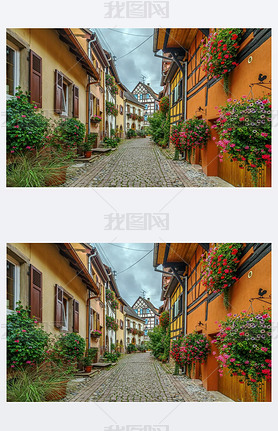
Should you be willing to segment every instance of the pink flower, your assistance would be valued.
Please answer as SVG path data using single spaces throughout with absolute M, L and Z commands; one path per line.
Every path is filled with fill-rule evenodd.
M 240 332 L 239 334 L 240 336 L 244 336 L 246 334 L 244 332 Z
M 268 350 L 268 348 L 264 347 L 263 347 L 260 349 L 264 352 L 267 352 Z
M 269 135 L 266 133 L 262 132 L 261 135 L 263 137 L 267 137 Z
M 27 117 L 25 116 L 27 115 L 22 115 L 23 118 Z
M 23 329 L 22 332 L 26 332 L 27 331 Z
M 19 343 L 19 340 L 15 340 L 16 343 Z
M 235 362 L 235 358 L 231 358 L 230 361 L 231 362 Z

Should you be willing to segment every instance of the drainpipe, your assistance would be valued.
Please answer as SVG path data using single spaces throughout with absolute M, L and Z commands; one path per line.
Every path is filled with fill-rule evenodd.
M 89 290 L 89 298 L 87 299 L 88 315 L 88 350 L 90 347 L 90 339 L 91 325 L 91 321 L 90 317 L 91 315 L 90 310 L 91 312 L 90 301 L 92 299 L 100 297 L 98 296 L 91 296 L 91 292 Z M 91 259 L 96 256 L 96 250 L 94 250 L 93 255 L 92 253 L 89 257 L 88 265 L 89 273 L 92 277 L 91 263 Z
M 88 134 L 90 134 L 90 118 L 91 114 L 90 95 L 90 89 L 88 92 Z M 94 38 L 89 41 L 88 46 L 88 56 L 91 62 L 91 44 L 96 41 L 96 36 L 94 36 Z M 89 75 L 88 77 L 88 82 L 87 87 L 89 90 L 89 86 L 91 85 L 91 79 Z M 98 82 L 94 82 L 92 83 L 96 83 Z
M 187 116 L 187 72 L 188 62 L 186 61 L 184 65 L 184 120 L 186 120 Z

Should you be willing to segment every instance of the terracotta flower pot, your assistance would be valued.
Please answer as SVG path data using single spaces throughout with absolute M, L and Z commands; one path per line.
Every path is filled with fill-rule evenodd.
M 85 366 L 85 371 L 86 373 L 90 373 L 92 370 L 92 365 L 88 366 Z
M 66 396 L 66 392 L 68 380 L 67 380 L 57 383 L 57 387 L 49 391 L 46 395 L 46 401 L 56 401 L 61 399 L 65 397 Z
M 92 151 L 85 151 L 84 154 L 85 158 L 90 158 L 92 154 Z

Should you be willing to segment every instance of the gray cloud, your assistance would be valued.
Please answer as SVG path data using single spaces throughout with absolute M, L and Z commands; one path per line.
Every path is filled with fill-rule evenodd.
M 157 307 L 163 304 L 160 300 L 162 278 L 161 274 L 154 271 L 153 264 L 153 252 L 144 258 L 144 259 L 128 270 L 120 274 L 116 275 L 117 286 L 122 297 L 131 305 L 135 302 L 138 296 L 142 295 L 142 290 L 145 290 L 145 297 L 150 298 L 152 303 Z M 124 243 L 112 245 L 106 243 L 96 244 L 96 245 L 101 256 L 105 264 L 113 267 L 111 268 L 119 273 L 133 264 L 147 253 L 147 251 L 137 251 L 140 250 L 151 250 L 153 247 L 153 243 Z M 121 248 L 116 246 L 127 247 L 128 249 Z M 136 251 L 130 250 L 129 249 L 136 249 Z
M 153 29 L 149 28 L 114 29 L 112 30 L 108 29 L 95 29 L 103 47 L 114 55 L 116 56 L 116 65 L 119 76 L 123 84 L 131 91 L 141 79 L 142 74 L 146 76 L 145 82 L 150 84 L 154 91 L 159 92 L 163 88 L 160 86 L 161 72 L 161 59 L 155 57 L 152 49 L 153 45 L 153 37 L 152 37 L 132 53 L 121 59 L 119 57 L 123 56 L 145 40 L 149 36 L 153 34 Z M 127 34 L 119 33 L 113 30 L 144 36 L 134 36 Z

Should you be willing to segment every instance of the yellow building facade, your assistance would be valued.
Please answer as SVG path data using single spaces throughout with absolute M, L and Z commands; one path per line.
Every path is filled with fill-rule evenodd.
M 78 332 L 85 340 L 87 336 L 87 301 L 90 295 L 99 295 L 99 290 L 84 264 L 75 251 L 71 244 L 59 244 L 13 243 L 7 245 L 7 312 L 11 313 L 15 310 L 17 301 L 21 301 L 23 307 L 31 307 L 31 313 L 43 326 L 46 331 L 58 335 L 63 332 Z
M 46 117 L 54 119 L 75 117 L 86 125 L 88 114 L 87 93 L 88 76 L 98 81 L 99 75 L 95 67 L 88 57 L 86 47 L 87 42 L 86 38 L 76 37 L 71 29 L 21 29 L 7 29 L 7 49 L 10 53 L 8 64 L 11 72 L 7 78 L 7 97 L 13 97 L 19 85 L 23 91 L 30 92 L 30 100 L 36 103 L 37 107 L 42 110 Z M 81 29 L 73 29 L 78 30 L 80 35 L 82 31 Z

